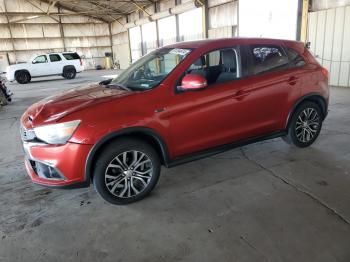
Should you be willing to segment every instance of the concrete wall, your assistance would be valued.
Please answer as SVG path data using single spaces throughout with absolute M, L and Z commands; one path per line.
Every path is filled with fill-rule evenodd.
M 84 59 L 86 68 L 94 68 L 97 64 L 104 66 L 104 60 L 105 52 L 112 52 L 112 47 L 108 24 L 92 18 L 75 14 L 65 10 L 61 10 L 56 7 L 50 7 L 45 3 L 35 0 L 31 1 L 33 5 L 24 0 L 0 0 L 0 54 L 7 54 L 10 64 L 28 61 L 33 55 L 50 52 L 59 51 L 77 51 Z M 45 12 L 48 10 L 55 15 L 40 15 L 37 13 Z M 58 13 L 66 14 L 59 17 Z
M 182 0 L 180 4 L 176 4 L 176 0 L 164 0 L 146 8 L 146 12 L 138 11 L 131 14 L 126 18 L 120 19 L 112 23 L 113 46 L 114 60 L 119 61 L 122 69 L 127 67 L 131 62 L 131 58 L 129 44 L 129 36 L 128 36 L 130 28 L 143 25 L 146 23 L 157 21 L 166 17 L 173 16 L 177 18 L 183 13 L 192 10 L 197 7 L 203 9 L 203 34 L 198 38 L 205 38 L 205 34 L 210 38 L 232 37 L 237 36 L 238 20 L 238 1 L 232 0 L 207 0 L 207 9 L 199 5 L 192 0 Z M 174 36 L 174 39 L 181 40 L 181 35 Z M 154 42 L 159 43 L 159 39 L 155 36 Z M 205 20 L 205 15 L 207 15 L 207 24 Z

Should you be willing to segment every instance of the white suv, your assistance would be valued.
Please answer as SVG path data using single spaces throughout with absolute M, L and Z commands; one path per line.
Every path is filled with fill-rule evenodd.
M 67 79 L 71 79 L 75 78 L 76 74 L 84 70 L 80 56 L 74 52 L 65 52 L 61 53 L 52 53 L 34 56 L 29 62 L 12 65 L 7 68 L 6 76 L 8 81 L 12 81 L 16 80 L 19 84 L 25 84 L 30 82 L 31 78 L 38 77 L 56 75 L 61 75 Z

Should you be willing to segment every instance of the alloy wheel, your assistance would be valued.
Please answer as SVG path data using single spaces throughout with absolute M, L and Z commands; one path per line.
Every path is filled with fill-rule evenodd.
M 320 127 L 320 118 L 317 112 L 314 108 L 305 108 L 299 115 L 296 122 L 295 128 L 296 136 L 299 141 L 303 143 L 306 143 L 312 140 L 316 136 L 318 131 Z
M 121 153 L 112 160 L 107 167 L 105 171 L 105 183 L 106 187 L 110 193 L 118 197 L 123 198 L 130 198 L 135 196 L 141 193 L 149 184 L 151 180 L 153 173 L 153 167 L 151 159 L 145 153 L 135 150 L 130 151 L 126 151 Z

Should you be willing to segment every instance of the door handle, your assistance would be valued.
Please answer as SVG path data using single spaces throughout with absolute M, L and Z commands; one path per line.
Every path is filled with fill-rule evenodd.
M 288 79 L 287 83 L 290 85 L 295 85 L 297 82 L 298 78 L 294 76 L 292 76 Z

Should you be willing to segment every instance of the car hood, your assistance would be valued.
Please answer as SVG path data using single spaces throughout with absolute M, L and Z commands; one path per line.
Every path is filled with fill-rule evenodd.
M 91 86 L 76 88 L 57 95 L 51 96 L 34 104 L 28 109 L 23 117 L 29 119 L 33 126 L 49 124 L 58 120 L 72 113 L 97 104 L 110 101 L 125 96 L 130 95 L 135 92 L 123 90 L 115 88 L 111 88 L 101 85 L 89 85 Z
M 19 63 L 17 64 L 10 65 L 7 67 L 7 71 L 11 70 L 24 69 L 26 68 L 26 65 L 32 64 L 30 63 Z

